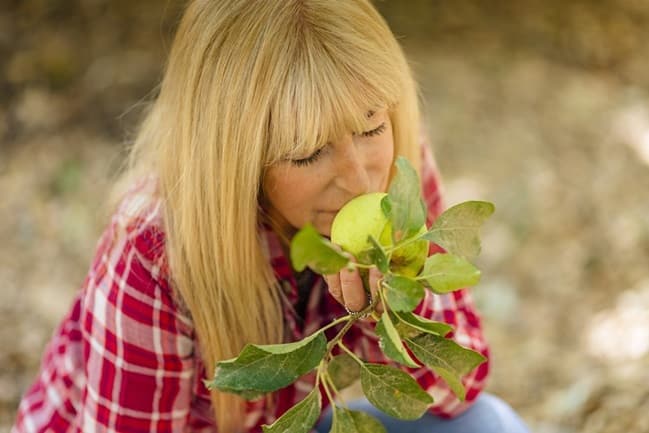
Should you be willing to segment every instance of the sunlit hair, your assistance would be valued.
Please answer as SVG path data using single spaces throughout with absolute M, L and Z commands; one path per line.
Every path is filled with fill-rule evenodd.
M 347 132 L 358 132 L 367 127 L 367 112 L 388 107 L 393 128 L 395 153 L 408 157 L 419 168 L 419 114 L 416 88 L 404 55 L 384 20 L 367 0 L 231 0 L 227 1 L 197 0 L 189 3 L 177 30 L 158 95 L 142 123 L 130 155 L 129 167 L 114 190 L 114 197 L 119 197 L 124 186 L 143 175 L 153 175 L 158 181 L 166 235 L 166 250 L 175 289 L 191 315 L 208 375 L 212 374 L 217 361 L 235 356 L 246 343 L 275 343 L 283 341 L 284 331 L 279 289 L 259 229 L 261 223 L 262 181 L 266 168 L 285 158 L 307 154 Z M 213 391 L 212 400 L 220 432 L 242 431 L 244 409 L 241 398 Z

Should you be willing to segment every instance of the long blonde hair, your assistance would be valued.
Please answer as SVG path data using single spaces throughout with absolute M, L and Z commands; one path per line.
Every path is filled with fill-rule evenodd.
M 187 5 L 172 46 L 159 93 L 142 122 L 130 154 L 128 167 L 112 194 L 117 198 L 128 184 L 142 175 L 155 175 L 163 208 L 166 252 L 175 290 L 192 317 L 206 370 L 211 375 L 217 361 L 236 356 L 246 343 L 281 343 L 284 334 L 281 302 L 277 284 L 259 229 L 261 221 L 262 181 L 266 168 L 288 154 L 303 155 L 344 132 L 361 130 L 368 110 L 389 106 L 396 153 L 408 157 L 416 168 L 419 164 L 419 115 L 417 91 L 408 64 L 388 26 L 368 0 L 194 0 Z M 214 391 L 211 396 L 220 433 L 243 430 L 244 406 L 239 397 Z

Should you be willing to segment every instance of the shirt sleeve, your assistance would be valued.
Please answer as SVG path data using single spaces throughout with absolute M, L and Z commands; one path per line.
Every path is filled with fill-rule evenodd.
M 466 397 L 464 401 L 459 400 L 444 381 L 429 368 L 412 369 L 404 367 L 435 400 L 429 411 L 438 416 L 447 418 L 457 416 L 466 410 L 475 400 L 486 384 L 486 380 L 489 370 L 489 350 L 483 335 L 480 319 L 468 290 L 464 289 L 442 295 L 434 294 L 427 290 L 425 297 L 414 312 L 431 320 L 449 323 L 455 330 L 448 336 L 460 345 L 478 352 L 488 359 L 461 379 L 466 391 Z M 422 193 L 428 209 L 427 221 L 428 227 L 442 211 L 443 207 L 439 176 L 429 147 L 425 142 L 422 146 L 422 169 L 420 174 L 422 186 Z M 353 327 L 345 337 L 346 344 L 367 361 L 382 363 L 393 363 L 380 350 L 372 322 L 359 322 L 359 326 Z M 430 248 L 429 254 L 443 252 L 441 248 L 433 244 Z
M 175 306 L 166 278 L 162 275 L 164 270 L 159 253 L 163 241 L 161 232 L 150 226 L 122 226 L 114 223 L 103 237 L 81 301 L 80 321 L 82 338 L 82 354 L 85 364 L 87 382 L 77 411 L 78 431 L 109 432 L 184 432 L 191 404 L 192 381 L 195 367 L 191 321 Z

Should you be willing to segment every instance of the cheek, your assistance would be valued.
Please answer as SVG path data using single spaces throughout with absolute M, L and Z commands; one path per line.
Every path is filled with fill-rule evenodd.
M 312 218 L 314 198 L 318 196 L 318 189 L 316 177 L 303 175 L 303 170 L 297 170 L 293 168 L 288 169 L 275 172 L 272 172 L 265 183 L 266 196 L 273 211 L 290 224 L 295 227 L 300 227 L 307 223 Z
M 394 159 L 394 146 L 392 137 L 388 136 L 381 144 L 380 151 L 374 152 L 372 154 L 374 165 L 377 175 L 381 180 L 382 184 L 378 190 L 386 190 L 389 180 L 389 176 Z
M 382 163 L 387 167 L 388 172 L 390 168 L 394 159 L 394 143 L 392 137 L 387 137 L 385 145 L 382 147 L 383 151 L 379 153 L 382 159 Z

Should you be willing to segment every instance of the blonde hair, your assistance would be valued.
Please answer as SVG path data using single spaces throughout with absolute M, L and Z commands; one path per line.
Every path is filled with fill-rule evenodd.
M 128 168 L 113 192 L 117 198 L 125 186 L 140 176 L 153 175 L 157 178 L 159 197 L 162 201 L 167 256 L 175 290 L 192 317 L 206 370 L 211 375 L 217 361 L 236 356 L 246 343 L 281 343 L 284 334 L 281 301 L 278 287 L 259 228 L 263 220 L 260 204 L 263 200 L 262 181 L 266 168 L 287 155 L 303 155 L 345 132 L 362 130 L 368 111 L 388 106 L 393 127 L 395 153 L 407 157 L 419 168 L 419 115 L 417 91 L 406 58 L 384 20 L 367 0 L 232 0 L 226 1 L 198 0 L 189 2 L 174 39 L 160 91 L 142 123 L 130 154 Z M 239 397 L 214 391 L 211 396 L 220 433 L 242 430 L 245 409 Z

